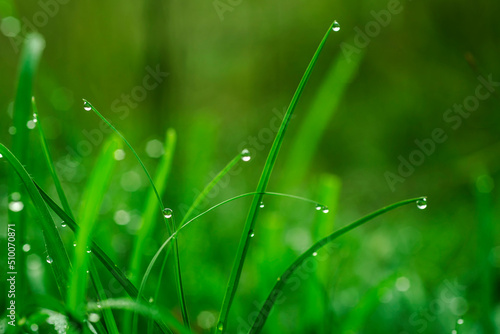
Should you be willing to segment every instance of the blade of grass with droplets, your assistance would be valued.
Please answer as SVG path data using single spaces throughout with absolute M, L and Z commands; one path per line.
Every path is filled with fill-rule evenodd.
M 135 243 L 130 264 L 131 280 L 134 285 L 138 285 L 140 281 L 144 252 L 144 248 L 156 225 L 155 220 L 157 213 L 157 200 L 153 187 L 148 193 L 141 220 L 141 227 L 138 232 Z M 165 152 L 162 157 L 157 171 L 155 176 L 154 183 L 158 185 L 158 192 L 161 196 L 164 194 L 171 169 L 177 138 L 175 130 L 171 128 L 167 130 L 165 140 Z M 132 313 L 126 312 L 123 318 L 125 332 L 130 334 L 130 329 L 135 327 L 131 326 L 132 320 Z
M 187 220 L 203 201 L 216 184 L 242 159 L 243 155 L 246 155 L 247 150 L 244 150 L 230 161 L 207 185 L 203 190 L 196 198 L 184 216 L 180 224 L 181 228 Z M 162 277 L 167 261 L 167 256 L 165 256 L 160 272 L 158 280 L 160 282 L 162 281 Z M 157 288 L 154 295 L 154 304 L 158 298 L 159 288 Z M 145 278 L 146 282 L 147 281 L 149 274 Z M 134 323 L 136 323 L 136 318 L 134 318 Z M 133 326 L 134 330 L 136 330 L 136 326 Z M 178 247 L 175 244 L 174 247 Z M 171 224 L 174 226 L 176 224 Z M 176 233 L 179 231 L 177 229 Z M 180 263 L 178 265 L 180 268 Z M 143 279 L 144 282 L 144 276 Z M 138 291 L 141 292 L 141 290 Z
M 180 226 L 175 234 L 171 235 L 167 239 L 160 247 L 150 262 L 143 276 L 139 290 L 139 294 L 143 289 L 149 277 L 150 273 L 161 253 L 166 247 L 169 243 L 180 231 L 199 218 L 221 206 L 231 202 L 235 200 L 240 199 L 245 197 L 259 195 L 255 192 L 247 193 L 236 196 L 221 202 L 213 206 L 208 209 L 197 215 Z M 269 192 L 262 195 L 268 195 L 289 198 L 295 199 L 312 203 L 317 203 L 317 201 L 297 196 L 285 194 Z
M 347 89 L 355 76 L 363 58 L 364 52 L 358 54 L 354 53 L 351 57 L 347 57 L 343 54 L 338 55 L 336 60 L 330 67 L 314 98 L 312 103 L 301 124 L 299 130 L 295 136 L 293 136 L 291 147 L 285 161 L 285 166 L 294 166 L 294 168 L 287 168 L 283 173 L 281 182 L 285 183 L 289 180 L 295 180 L 295 184 L 301 182 L 310 166 L 311 162 L 318 147 L 320 140 L 337 109 L 339 104 Z
M 146 167 L 136 152 L 131 145 L 121 133 L 89 102 L 83 98 L 84 104 L 84 109 L 88 111 L 92 110 L 97 115 L 117 134 L 120 136 L 133 153 L 144 171 L 157 197 L 161 213 L 166 209 L 155 185 Z M 178 296 L 184 323 L 188 329 L 190 328 L 188 314 L 183 291 L 181 271 L 177 245 L 177 241 L 175 239 L 173 247 L 175 260 L 174 260 L 177 285 L 177 290 L 179 294 Z M 175 226 L 170 226 L 166 217 L 163 217 L 169 234 L 173 234 L 175 230 Z
M 63 189 L 59 178 L 56 172 L 50 152 L 48 148 L 41 121 L 38 117 L 38 111 L 34 96 L 32 99 L 32 105 L 34 117 L 37 121 L 37 125 L 38 131 L 43 153 L 44 156 L 55 186 L 58 196 L 64 209 L 70 217 L 74 220 L 74 216 L 68 202 L 67 198 Z M 99 275 L 92 259 L 89 262 L 90 277 L 99 300 L 103 300 L 107 298 L 104 291 Z M 109 309 L 103 310 L 104 320 L 109 332 L 113 334 L 118 334 L 119 332 L 111 310 Z
M 85 188 L 81 199 L 80 214 L 80 228 L 76 233 L 76 245 L 74 255 L 73 264 L 77 270 L 74 270 L 71 276 L 67 297 L 67 306 L 74 316 L 78 319 L 83 319 L 83 312 L 84 308 L 87 284 L 87 274 L 88 258 L 91 251 L 88 246 L 94 227 L 95 227 L 104 196 L 110 183 L 115 164 L 114 154 L 115 150 L 119 148 L 119 143 L 116 136 L 111 136 L 104 144 L 93 169 Z
M 148 239 L 152 233 L 155 226 L 155 217 L 157 213 L 157 201 L 153 189 L 151 189 L 147 196 L 146 203 L 143 210 L 141 227 L 137 235 L 130 265 L 131 276 L 131 280 L 136 286 L 139 282 L 142 261 L 144 252 L 144 247 L 146 244 Z M 176 144 L 176 133 L 174 129 L 168 129 L 166 134 L 165 145 L 165 153 L 160 162 L 157 173 L 156 172 L 154 183 L 158 185 L 158 191 L 161 197 L 163 193 L 164 193 L 171 168 Z
M 402 206 L 412 203 L 420 203 L 425 202 L 425 197 L 419 197 L 401 201 L 375 211 L 325 237 L 317 242 L 295 260 L 278 279 L 277 282 L 268 296 L 250 330 L 249 334 L 259 333 L 262 329 L 273 306 L 278 297 L 283 293 L 284 285 L 297 268 L 303 264 L 306 260 L 311 258 L 323 247 L 337 238 L 358 227 L 364 224 L 378 216 Z
M 231 273 L 222 305 L 216 330 L 223 333 L 225 330 L 230 309 L 235 296 L 249 244 L 251 238 L 249 234 L 255 224 L 259 207 L 262 197 L 261 193 L 265 192 L 276 160 L 284 138 L 285 133 L 294 111 L 320 54 L 335 24 L 337 24 L 335 20 L 325 34 L 309 64 L 300 82 L 288 108 L 271 148 L 258 184 L 256 192 L 260 194 L 254 197 L 245 224 L 244 230 L 242 234 Z
M 31 117 L 31 110 L 30 101 L 32 93 L 35 74 L 37 70 L 45 45 L 45 40 L 39 33 L 32 33 L 27 35 L 22 48 L 21 57 L 18 69 L 18 78 L 14 103 L 13 118 L 13 126 L 16 131 L 12 136 L 12 152 L 21 163 L 26 164 L 30 146 L 29 135 L 27 124 Z M 8 209 L 8 219 L 10 224 L 14 224 L 16 229 L 16 248 L 20 249 L 25 242 L 26 228 L 26 214 L 24 210 L 17 212 Z M 27 283 L 25 270 L 19 270 L 17 275 L 16 282 L 19 293 L 17 297 L 20 299 L 26 299 L 26 295 L 29 291 Z M 9 176 L 7 180 L 9 192 L 24 195 L 23 189 L 17 180 L 14 171 L 9 170 Z M 16 252 L 16 264 L 18 268 L 26 268 L 26 252 Z M 23 306 L 20 302 L 16 311 L 23 315 Z
M 55 276 L 56 282 L 62 297 L 65 298 L 66 294 L 66 289 L 68 281 L 68 273 L 71 269 L 70 262 L 61 239 L 54 222 L 43 199 L 34 184 L 33 180 L 18 159 L 2 144 L 0 144 L 0 154 L 6 159 L 16 172 L 21 179 L 27 190 L 37 212 L 36 216 L 40 221 L 48 254 L 48 261 L 51 265 Z
M 90 249 L 95 256 L 119 283 L 131 298 L 137 298 L 138 294 L 138 290 L 128 279 L 123 272 L 119 269 L 117 264 L 115 264 L 96 242 L 90 239 Z M 66 222 L 68 226 L 75 232 L 79 230 L 79 227 L 76 223 L 63 209 L 59 207 L 39 185 L 34 182 L 34 183 L 43 199 L 47 204 L 60 218 Z M 157 324 L 158 328 L 164 333 L 171 333 L 164 323 L 158 320 Z M 142 301 L 145 301 L 144 296 Z

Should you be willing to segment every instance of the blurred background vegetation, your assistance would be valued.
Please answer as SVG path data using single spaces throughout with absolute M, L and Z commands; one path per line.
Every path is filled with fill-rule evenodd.
M 324 235 L 376 209 L 405 198 L 428 195 L 428 210 L 406 207 L 386 215 L 338 240 L 294 291 L 287 291 L 286 301 L 275 307 L 264 329 L 268 333 L 451 333 L 460 317 L 464 319 L 462 333 L 495 333 L 500 324 L 499 282 L 500 254 L 498 188 L 500 173 L 500 123 L 498 94 L 484 100 L 457 126 L 443 118 L 448 109 L 474 95 L 481 75 L 500 83 L 500 48 L 499 1 L 402 1 L 390 21 L 348 60 L 340 47 L 343 42 L 355 47 L 360 34 L 390 2 L 384 1 L 187 1 L 0 1 L 2 35 L 0 39 L 0 141 L 8 146 L 13 131 L 11 122 L 21 42 L 26 33 L 35 29 L 45 37 L 46 45 L 34 87 L 42 123 L 65 190 L 75 211 L 107 132 L 102 132 L 99 118 L 82 108 L 82 98 L 88 99 L 129 139 L 154 175 L 158 164 L 167 127 L 177 130 L 178 143 L 164 201 L 180 217 L 209 180 L 246 146 L 253 157 L 212 191 L 203 209 L 240 193 L 254 191 L 268 151 L 274 119 L 283 114 L 306 67 L 324 33 L 335 18 L 342 29 L 330 36 L 292 120 L 268 189 L 317 199 L 331 208 L 326 216 L 304 202 L 278 198 L 266 198 L 238 291 L 229 326 L 231 333 L 245 327 L 280 275 L 296 256 Z M 183 231 L 179 243 L 188 307 L 197 332 L 208 332 L 215 324 L 250 201 L 241 199 L 211 213 Z M 115 261 L 126 270 L 149 183 L 129 151 L 118 163 L 101 211 L 95 238 Z M 40 273 L 29 289 L 37 293 L 56 291 L 51 272 L 46 267 L 40 229 L 30 220 L 28 270 Z M 419 148 L 414 141 L 429 139 L 436 128 L 442 128 L 448 137 L 410 173 L 391 186 L 386 172 L 398 174 L 400 156 L 406 160 Z M 25 167 L 50 194 L 56 194 L 34 134 Z M 159 302 L 180 317 L 173 275 L 166 275 Z M 167 235 L 158 213 L 157 231 L 150 240 L 143 259 L 148 262 Z M 0 182 L 0 220 L 6 223 L 9 198 L 6 182 Z M 347 80 L 328 76 L 334 63 Z M 64 241 L 71 245 L 74 234 L 61 230 Z M 145 77 L 159 71 L 158 83 Z M 2 180 L 6 180 L 7 164 L 1 164 Z M 103 272 L 105 286 L 114 281 Z M 306 117 L 315 110 L 317 123 Z M 123 296 L 119 290 L 109 297 Z

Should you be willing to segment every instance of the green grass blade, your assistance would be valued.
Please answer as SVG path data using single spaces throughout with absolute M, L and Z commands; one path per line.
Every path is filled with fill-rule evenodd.
M 69 309 L 77 319 L 83 319 L 83 315 L 87 283 L 87 270 L 89 254 L 87 252 L 89 241 L 98 217 L 104 195 L 110 183 L 116 160 L 114 158 L 114 151 L 120 147 L 115 137 L 111 137 L 104 145 L 91 174 L 83 195 L 81 200 L 80 217 L 80 228 L 76 234 L 76 244 L 73 263 L 78 270 L 74 270 L 71 276 L 67 299 L 67 304 Z
M 95 303 L 89 303 L 87 306 L 87 312 L 98 312 L 105 308 L 109 308 L 125 310 L 134 311 L 151 318 L 158 322 L 163 321 L 171 326 L 179 333 L 184 334 L 192 334 L 192 331 L 184 327 L 173 315 L 166 311 L 147 303 L 139 303 L 139 302 L 127 299 L 108 299 L 98 305 Z
M 31 111 L 30 100 L 32 95 L 34 79 L 45 45 L 45 39 L 39 34 L 33 33 L 27 35 L 23 44 L 18 72 L 18 79 L 15 99 L 14 102 L 13 125 L 17 132 L 12 137 L 12 152 L 16 158 L 26 165 L 30 146 L 29 133 L 27 122 L 32 118 Z M 25 219 L 26 215 L 24 210 L 17 212 L 9 210 L 8 215 L 9 223 L 15 224 L 16 230 L 16 248 L 20 249 L 25 242 L 26 226 L 27 220 Z M 26 273 L 24 269 L 26 266 L 26 253 L 22 252 L 17 252 L 16 261 L 17 267 L 23 269 L 19 270 L 16 279 L 16 284 L 18 287 L 18 299 L 26 299 L 29 292 L 29 288 L 27 284 Z M 10 193 L 19 193 L 24 196 L 24 192 L 21 185 L 17 181 L 14 170 L 9 170 L 8 187 Z M 21 314 L 24 312 L 22 302 L 16 310 Z
M 69 260 L 62 241 L 46 205 L 35 185 L 33 180 L 18 159 L 2 144 L 0 144 L 0 154 L 6 159 L 16 172 L 21 179 L 29 194 L 37 212 L 38 221 L 40 221 L 44 236 L 48 255 L 51 259 L 50 263 L 55 275 L 56 282 L 62 297 L 66 297 L 66 289 L 68 281 L 68 273 L 71 267 Z
M 142 216 L 142 221 L 141 228 L 138 233 L 133 252 L 130 266 L 131 276 L 131 280 L 136 286 L 139 282 L 142 262 L 144 251 L 144 247 L 155 226 L 155 217 L 157 213 L 157 204 L 154 192 L 152 189 L 148 194 Z M 158 191 L 160 196 L 164 193 L 170 172 L 176 144 L 176 133 L 174 129 L 168 129 L 166 135 L 165 144 L 166 150 L 160 162 L 155 178 L 154 183 L 158 185 Z
M 477 214 L 478 227 L 477 264 L 478 279 L 480 288 L 478 295 L 478 303 L 481 307 L 480 323 L 484 333 L 495 333 L 494 312 L 494 303 L 493 298 L 496 285 L 495 282 L 495 275 L 489 260 L 491 250 L 495 245 L 494 236 L 495 226 L 493 198 L 492 193 L 494 186 L 494 179 L 486 172 L 482 171 L 475 179 L 475 191 Z
M 150 273 L 161 253 L 167 246 L 171 240 L 176 238 L 180 231 L 199 218 L 221 206 L 231 202 L 235 200 L 240 199 L 245 197 L 259 195 L 255 192 L 239 195 L 223 201 L 213 206 L 189 220 L 183 224 L 179 227 L 176 233 L 168 237 L 166 241 L 162 244 L 154 256 L 151 260 L 143 276 L 139 290 L 139 294 L 143 289 L 149 277 Z M 282 197 L 291 198 L 308 202 L 315 204 L 319 202 L 305 198 L 297 196 L 285 194 L 275 193 L 264 193 L 267 195 Z
M 131 145 L 121 133 L 102 115 L 99 112 L 91 103 L 84 99 L 84 108 L 87 110 L 91 110 L 97 115 L 117 134 L 118 134 L 130 149 L 143 169 L 157 197 L 161 213 L 165 208 L 165 207 L 157 189 L 146 167 L 136 152 Z M 178 251 L 177 240 L 174 240 L 174 244 L 173 246 L 175 261 L 174 260 L 177 285 L 178 296 L 184 323 L 188 329 L 190 327 L 189 322 L 187 307 L 185 303 L 185 300 L 182 283 L 182 278 L 180 266 L 180 261 Z M 175 226 L 169 224 L 168 220 L 164 217 L 164 220 L 169 234 L 172 234 L 175 230 Z
M 43 128 L 38 117 L 38 109 L 34 97 L 32 97 L 32 102 L 33 114 L 38 123 L 37 125 L 40 141 L 45 159 L 54 183 L 59 199 L 65 211 L 73 218 L 74 218 L 72 211 L 64 191 L 61 184 L 60 180 L 56 172 L 52 157 L 49 150 L 44 133 Z
M 425 199 L 425 197 L 420 197 L 401 201 L 380 209 L 340 229 L 317 242 L 306 251 L 299 256 L 285 271 L 278 279 L 275 285 L 266 300 L 251 328 L 249 333 L 260 333 L 275 302 L 283 292 L 283 289 L 287 281 L 297 268 L 301 266 L 306 260 L 313 258 L 315 253 L 330 242 L 352 230 L 362 225 L 378 216 L 402 206 L 412 203 L 416 203 Z
M 119 269 L 117 264 L 114 263 L 98 244 L 91 240 L 89 246 L 92 252 L 96 257 L 125 290 L 130 297 L 135 299 L 138 295 L 138 290 L 127 278 L 123 272 Z M 66 222 L 68 227 L 70 227 L 75 232 L 79 230 L 79 227 L 73 219 L 51 199 L 49 195 L 35 182 L 35 184 L 43 199 L 47 204 L 60 218 Z M 160 331 L 164 333 L 171 333 L 171 332 L 162 321 L 157 321 L 157 326 Z M 147 300 L 143 297 L 143 301 Z
M 251 238 L 249 233 L 254 227 L 256 220 L 259 207 L 262 197 L 261 193 L 265 192 L 276 160 L 284 138 L 285 133 L 294 111 L 320 54 L 331 32 L 334 23 L 333 22 L 325 34 L 306 70 L 291 101 L 275 139 L 273 143 L 257 187 L 257 193 L 252 202 L 245 224 L 244 230 L 242 234 L 231 273 L 222 305 L 217 326 L 216 331 L 221 332 L 225 331 L 228 317 L 231 306 L 234 299 Z
M 64 209 L 70 217 L 74 220 L 74 216 L 56 171 L 46 140 L 41 122 L 38 116 L 38 111 L 34 96 L 32 99 L 32 104 L 34 116 L 37 121 L 37 126 L 41 144 L 43 153 L 44 156 L 51 175 L 59 198 Z M 89 268 L 91 280 L 99 300 L 103 300 L 107 298 L 104 291 L 99 275 L 92 259 L 89 262 Z M 118 329 L 111 310 L 109 309 L 103 310 L 104 320 L 109 332 L 113 334 L 119 334 Z
M 358 54 L 354 54 L 352 58 L 347 58 L 341 53 L 337 58 L 328 71 L 325 78 L 315 96 L 313 102 L 301 124 L 299 131 L 293 138 L 292 146 L 286 159 L 285 166 L 294 166 L 294 168 L 289 168 L 284 171 L 283 181 L 292 179 L 296 182 L 301 182 L 306 174 L 317 149 L 322 136 L 336 111 L 339 104 L 343 96 L 349 85 L 355 76 L 363 58 L 363 51 Z

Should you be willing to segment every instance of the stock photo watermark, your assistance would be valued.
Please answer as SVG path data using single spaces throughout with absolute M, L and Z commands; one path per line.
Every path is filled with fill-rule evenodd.
M 122 93 L 120 97 L 112 101 L 110 109 L 113 113 L 117 114 L 120 120 L 126 119 L 129 115 L 130 111 L 138 107 L 139 103 L 143 102 L 147 97 L 149 93 L 158 87 L 164 82 L 169 73 L 163 72 L 160 68 L 160 64 L 153 67 L 147 66 L 145 69 L 147 73 L 144 77 L 141 84 L 134 87 L 127 93 Z M 99 127 L 90 130 L 82 129 L 82 134 L 86 139 L 80 140 L 74 148 L 68 145 L 66 149 L 68 153 L 63 160 L 59 161 L 56 165 L 61 176 L 68 180 L 71 179 L 71 175 L 81 159 L 88 156 L 93 152 L 94 148 L 98 146 L 104 141 L 105 135 L 113 131 L 104 121 L 100 120 Z
M 443 113 L 442 118 L 449 130 L 440 127 L 434 128 L 431 132 L 429 137 L 422 139 L 415 139 L 414 142 L 416 148 L 408 154 L 398 156 L 398 160 L 399 164 L 396 171 L 385 171 L 384 177 L 390 190 L 394 193 L 397 185 L 403 183 L 415 173 L 417 167 L 421 166 L 427 159 L 435 153 L 439 145 L 447 141 L 449 137 L 449 132 L 458 130 L 462 125 L 464 121 L 470 117 L 472 113 L 478 109 L 481 103 L 491 97 L 496 90 L 500 83 L 493 80 L 492 73 L 486 77 L 480 75 L 476 79 L 480 82 L 476 87 L 474 93 L 464 98 L 462 103 L 454 105 Z
M 269 145 L 274 140 L 275 136 L 279 130 L 281 123 L 288 109 L 284 108 L 281 110 L 275 107 L 272 111 L 273 115 L 266 127 L 260 129 L 256 135 L 250 135 L 237 146 L 239 153 L 245 149 L 248 150 L 251 158 L 253 159 Z M 228 172 L 210 191 L 202 203 L 200 203 L 200 206 L 204 206 L 208 204 L 209 200 L 214 198 L 219 194 L 221 190 L 226 188 L 230 183 L 231 178 L 240 174 L 242 171 L 242 167 L 236 167 L 228 171 Z M 183 203 L 178 206 L 178 210 L 183 216 L 187 213 L 190 207 L 187 203 Z M 201 192 L 198 188 L 192 188 L 192 202 L 194 202 Z M 213 171 L 208 174 L 210 179 L 213 179 L 218 173 Z M 194 210 L 195 215 L 202 212 L 198 210 Z M 291 119 L 295 119 L 295 115 L 292 115 Z
M 59 12 L 62 5 L 68 4 L 71 0 L 41 0 L 37 2 L 39 9 L 30 17 L 23 16 L 20 21 L 13 17 L 7 17 L 2 19 L 1 26 L 3 34 L 8 37 L 11 44 L 15 52 L 18 53 L 23 42 L 29 33 L 38 32 L 38 30 L 46 26 L 52 18 L 54 18 Z
M 229 12 L 233 12 L 235 8 L 242 4 L 243 0 L 214 0 L 212 4 L 220 20 L 223 21 L 225 13 Z

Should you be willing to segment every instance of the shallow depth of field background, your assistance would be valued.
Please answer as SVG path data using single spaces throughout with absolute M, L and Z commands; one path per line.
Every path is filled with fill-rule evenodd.
M 107 133 L 102 132 L 98 116 L 83 110 L 82 98 L 87 99 L 126 136 L 154 175 L 167 127 L 174 128 L 179 136 L 173 168 L 164 199 L 178 219 L 210 179 L 246 146 L 254 153 L 250 162 L 238 164 L 238 174 L 227 178 L 212 192 L 203 209 L 237 194 L 254 191 L 271 143 L 268 134 L 273 117 L 284 112 L 304 71 L 326 29 L 335 18 L 342 28 L 330 36 L 291 122 L 268 189 L 316 199 L 326 181 L 341 192 L 324 200 L 331 213 L 317 212 L 311 204 L 290 199 L 266 198 L 244 270 L 230 322 L 232 332 L 254 319 L 250 315 L 264 301 L 276 279 L 296 257 L 318 238 L 376 209 L 402 199 L 426 195 L 429 205 L 425 211 L 410 205 L 389 213 L 339 239 L 330 251 L 325 251 L 317 269 L 304 272 L 299 284 L 272 313 L 264 330 L 269 333 L 451 333 L 458 318 L 464 318 L 463 333 L 493 333 L 500 324 L 499 282 L 500 254 L 498 188 L 500 181 L 500 95 L 483 100 L 468 117 L 446 123 L 443 114 L 476 93 L 479 73 L 500 83 L 500 26 L 498 22 L 500 3 L 492 1 L 403 1 L 401 11 L 360 50 L 365 53 L 358 71 L 326 126 L 318 145 L 311 146 L 312 163 L 302 164 L 301 153 L 290 148 L 332 63 L 342 55 L 341 42 L 355 46 L 356 31 L 375 19 L 371 11 L 387 10 L 387 1 L 242 1 L 233 5 L 220 16 L 211 1 L 66 1 L 45 22 L 37 21 L 45 8 L 35 1 L 0 1 L 0 17 L 14 16 L 21 20 L 25 32 L 31 23 L 46 38 L 46 46 L 36 79 L 34 93 L 52 154 L 74 210 L 78 210 L 80 195 Z M 188 307 L 197 332 L 208 332 L 217 317 L 250 201 L 241 199 L 210 213 L 181 232 L 179 243 Z M 110 256 L 126 270 L 148 183 L 136 161 L 127 150 L 125 159 L 119 161 L 94 236 Z M 9 147 L 12 104 L 20 55 L 17 40 L 0 35 L 0 141 Z M 34 291 L 56 294 L 52 274 L 44 259 L 44 245 L 35 220 L 29 220 L 29 269 L 44 272 L 43 279 L 32 283 Z M 442 128 L 447 135 L 412 173 L 390 188 L 385 172 L 397 174 L 401 156 L 405 160 L 419 148 L 414 141 L 430 138 L 435 128 Z M 34 132 L 26 168 L 51 194 L 56 194 Z M 159 302 L 180 317 L 172 274 L 163 281 Z M 149 70 L 159 69 L 169 75 L 145 96 L 135 96 Z M 0 165 L 0 221 L 7 221 L 6 162 Z M 148 262 L 167 235 L 158 211 L 157 230 L 144 257 Z M 74 234 L 60 229 L 69 248 Z M 152 294 L 157 283 L 155 271 L 149 289 Z M 104 285 L 114 282 L 104 273 Z M 129 105 L 122 99 L 130 95 Z

